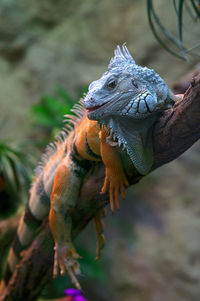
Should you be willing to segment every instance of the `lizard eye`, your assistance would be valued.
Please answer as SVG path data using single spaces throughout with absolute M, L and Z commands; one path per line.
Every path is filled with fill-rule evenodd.
M 131 81 L 133 86 L 136 88 L 138 88 L 138 85 L 135 79 L 131 79 L 133 80 Z
M 116 87 L 116 83 L 117 84 L 115 79 L 110 80 L 107 84 L 107 87 L 110 89 L 114 89 Z

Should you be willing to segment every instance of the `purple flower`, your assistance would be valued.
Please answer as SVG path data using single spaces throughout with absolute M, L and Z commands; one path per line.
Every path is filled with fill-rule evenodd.
M 82 296 L 82 294 L 80 290 L 73 288 L 67 288 L 69 289 L 64 290 L 65 295 L 76 297 L 77 296 Z M 82 301 L 81 298 L 80 301 Z
M 83 297 L 82 292 L 80 290 L 73 288 L 69 288 L 65 290 L 64 291 L 65 295 L 73 297 L 73 301 L 87 301 L 85 297 Z
M 74 299 L 74 301 L 88 301 L 84 298 L 86 297 L 84 297 L 80 295 L 81 296 L 76 296 Z

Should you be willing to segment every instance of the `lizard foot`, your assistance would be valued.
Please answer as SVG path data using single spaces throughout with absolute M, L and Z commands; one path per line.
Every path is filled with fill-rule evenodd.
M 121 170 L 117 172 L 113 171 L 112 169 L 106 168 L 106 174 L 103 187 L 102 188 L 101 192 L 104 193 L 109 192 L 110 204 L 111 210 L 113 214 L 114 211 L 115 205 L 118 210 L 120 208 L 119 201 L 119 193 L 121 193 L 122 198 L 125 198 L 125 187 L 129 185 L 128 181 L 125 174 L 124 174 L 123 170 Z
M 81 287 L 78 280 L 77 279 L 76 275 L 80 274 L 80 270 L 79 266 L 78 259 L 81 258 L 76 252 L 75 249 L 72 244 L 70 244 L 63 246 L 58 246 L 56 243 L 54 249 L 55 251 L 54 258 L 53 277 L 56 278 L 60 272 L 61 275 L 64 275 L 67 271 L 72 281 L 76 287 L 77 289 L 81 290 Z

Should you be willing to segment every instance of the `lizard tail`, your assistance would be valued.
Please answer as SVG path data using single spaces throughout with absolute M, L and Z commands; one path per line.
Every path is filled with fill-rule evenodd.
M 4 277 L 0 284 L 0 300 L 6 290 L 7 285 L 16 267 L 23 255 L 22 252 L 30 246 L 37 235 L 38 229 L 42 224 L 44 219 L 48 216 L 50 207 L 50 197 L 57 168 L 67 151 L 66 142 L 73 137 L 73 132 L 67 137 L 67 128 L 66 128 L 56 140 L 55 143 L 51 144 L 48 146 L 36 171 L 36 175 L 30 193 L 30 198 L 27 206 L 22 216 L 17 230 L 17 234 L 8 254 L 7 264 L 5 270 Z M 76 116 L 71 116 L 69 121 L 73 124 L 74 127 L 79 124 L 86 111 L 79 105 L 75 105 L 72 111 L 74 112 Z
M 8 283 L 14 271 L 16 266 L 21 259 L 22 253 L 26 248 L 30 246 L 37 234 L 38 229 L 42 223 L 45 217 L 47 217 L 49 212 L 50 200 L 48 195 L 46 194 L 43 182 L 43 175 L 42 173 L 38 179 L 34 182 L 30 192 L 30 198 L 27 206 L 22 216 L 17 230 L 17 234 L 8 254 L 7 264 L 5 269 L 4 278 L 1 283 L 0 288 L 0 297 L 2 291 Z

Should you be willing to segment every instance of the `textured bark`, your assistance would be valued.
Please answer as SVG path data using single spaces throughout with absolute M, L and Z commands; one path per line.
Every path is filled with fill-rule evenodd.
M 186 92 L 182 101 L 177 102 L 173 108 L 164 112 L 155 125 L 153 135 L 153 140 L 155 160 L 152 170 L 175 159 L 195 143 L 200 138 L 200 74 L 191 83 L 190 87 Z M 52 276 L 53 252 L 53 241 L 49 229 L 47 219 L 41 228 L 41 232 L 35 240 L 30 248 L 24 252 L 23 258 L 17 267 L 10 281 L 6 294 L 2 300 L 28 300 L 26 301 L 35 300 L 40 293 L 45 284 Z M 104 169 L 103 165 L 99 165 L 85 180 L 83 185 L 78 203 L 73 214 L 73 229 L 72 234 L 74 239 L 78 235 L 99 210 L 105 206 L 108 202 L 108 196 L 99 194 L 100 189 L 102 186 L 104 178 Z M 143 177 L 130 167 L 130 161 L 127 156 L 119 151 L 129 176 L 130 185 L 136 183 Z
M 20 217 L 18 213 L 14 218 L 9 218 L 5 220 L 0 221 L 0 279 L 1 279 L 3 275 L 3 271 L 6 263 L 7 251 L 11 244 L 16 234 L 16 230 L 19 223 L 19 219 Z
M 184 95 L 184 97 L 182 101 L 177 102 L 174 108 L 168 111 L 164 112 L 163 116 L 159 120 L 156 125 L 154 132 L 154 139 L 155 161 L 155 166 L 156 168 L 175 159 L 179 156 L 195 143 L 199 139 L 200 135 L 200 74 L 191 81 L 191 85 Z

